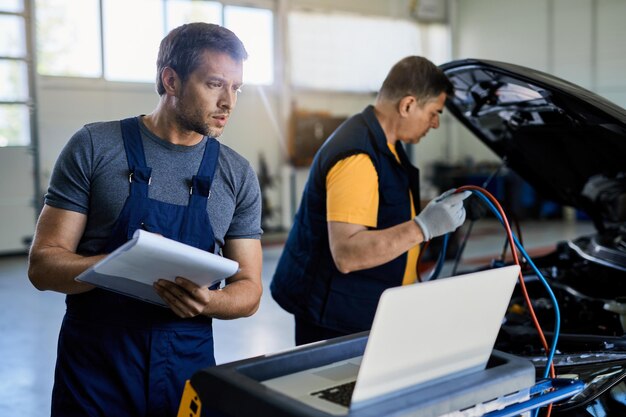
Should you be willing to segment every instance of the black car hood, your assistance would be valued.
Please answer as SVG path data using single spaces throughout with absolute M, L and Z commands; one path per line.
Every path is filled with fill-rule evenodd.
M 450 112 L 475 134 L 478 138 L 505 161 L 508 166 L 527 181 L 543 197 L 567 206 L 575 207 L 587 213 L 600 230 L 622 228 L 626 220 L 626 110 L 594 93 L 559 78 L 528 68 L 495 61 L 467 59 L 450 62 L 440 66 L 455 86 L 455 94 L 447 99 L 446 105 Z

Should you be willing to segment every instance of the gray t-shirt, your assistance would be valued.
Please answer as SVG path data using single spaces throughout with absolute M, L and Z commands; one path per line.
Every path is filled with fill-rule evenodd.
M 74 135 L 62 150 L 54 168 L 45 201 L 49 206 L 82 213 L 88 216 L 85 230 L 76 252 L 86 255 L 102 253 L 118 217 L 129 194 L 129 172 L 119 120 L 87 124 Z M 248 238 L 260 239 L 262 233 L 261 224 L 261 199 L 258 180 L 249 162 L 230 148 L 221 143 L 219 158 L 207 204 L 207 210 L 217 244 L 221 249 L 226 239 Z M 140 127 L 147 165 L 152 168 L 152 174 L 149 197 L 156 200 L 178 205 L 187 205 L 189 200 L 189 186 L 192 176 L 197 173 L 205 150 L 207 138 L 193 146 L 174 145 L 152 134 L 140 120 Z

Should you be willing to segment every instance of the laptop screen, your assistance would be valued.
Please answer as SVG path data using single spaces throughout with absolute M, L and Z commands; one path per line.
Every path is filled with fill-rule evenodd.
M 358 374 L 352 398 L 352 408 L 377 397 L 425 382 L 436 382 L 448 377 L 455 377 L 485 368 L 493 347 L 520 271 L 519 266 L 513 265 L 401 287 L 389 288 L 381 296 Z

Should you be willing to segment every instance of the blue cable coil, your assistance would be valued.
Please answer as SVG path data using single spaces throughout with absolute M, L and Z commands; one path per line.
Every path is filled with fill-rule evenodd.
M 560 332 L 560 323 L 561 325 L 560 311 L 557 300 L 549 284 L 543 275 L 534 263 L 517 238 L 515 234 L 511 231 L 512 236 L 516 246 L 536 274 L 547 291 L 554 305 L 555 317 L 554 336 L 544 372 L 544 378 L 548 377 L 551 364 L 552 364 Z M 500 222 L 504 225 L 503 219 L 498 210 L 488 198 L 481 192 L 477 190 L 473 190 L 471 191 L 484 201 L 496 216 Z
M 559 306 L 555 294 L 547 281 L 541 272 L 536 266 L 511 229 L 511 236 L 516 246 L 533 270 L 547 291 L 552 301 L 554 307 L 555 315 L 554 335 L 548 355 L 543 376 L 546 380 L 541 384 L 537 383 L 536 387 L 544 387 L 548 382 L 544 382 L 547 381 L 557 381 L 548 379 L 551 365 L 555 354 L 560 332 L 561 319 Z M 439 255 L 435 269 L 429 280 L 437 279 L 442 269 L 445 259 L 449 238 L 449 234 L 445 234 L 442 249 Z M 503 218 L 499 211 L 494 205 L 481 191 L 472 189 L 471 191 L 481 199 L 490 209 L 503 226 L 505 225 Z M 534 407 L 534 415 L 536 416 L 541 405 L 555 401 L 557 399 L 547 400 L 555 396 L 555 394 L 544 394 L 542 400 L 537 402 Z M 560 383 L 561 388 L 569 388 L 565 391 L 575 391 L 578 392 L 582 390 L 581 383 L 568 385 L 564 383 Z M 492 417 L 501 416 L 497 413 L 493 414 L 489 412 L 488 416 Z M 528 411 L 533 408 L 527 408 L 523 411 Z M 566 396 L 565 392 L 561 394 Z

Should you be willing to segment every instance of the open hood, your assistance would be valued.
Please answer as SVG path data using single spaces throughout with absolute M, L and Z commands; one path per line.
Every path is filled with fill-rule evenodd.
M 455 87 L 455 94 L 446 101 L 448 110 L 545 198 L 583 210 L 593 219 L 599 231 L 621 229 L 626 223 L 626 110 L 598 95 L 557 77 L 528 68 L 506 63 L 483 60 L 465 59 L 440 65 Z

